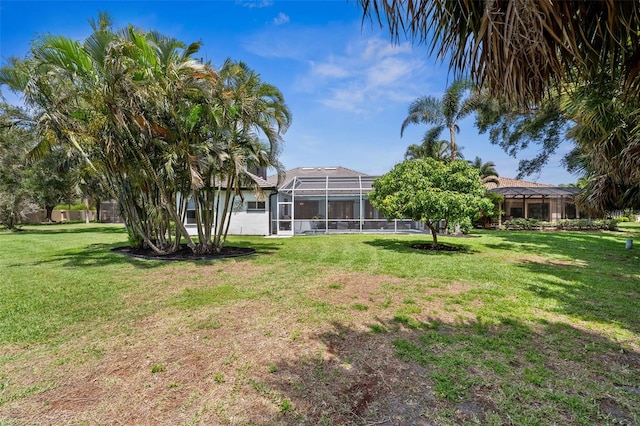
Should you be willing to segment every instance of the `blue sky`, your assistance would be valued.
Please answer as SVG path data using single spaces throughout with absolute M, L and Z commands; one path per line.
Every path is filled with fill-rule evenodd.
M 3 63 L 11 56 L 23 57 L 28 51 L 32 40 L 43 33 L 60 34 L 79 40 L 88 36 L 91 30 L 87 20 L 97 17 L 98 11 L 109 11 L 117 28 L 130 24 L 148 30 L 155 30 L 188 43 L 200 40 L 204 44 L 198 55 L 218 67 L 227 58 L 244 61 L 261 76 L 263 81 L 276 85 L 283 93 L 293 116 L 292 126 L 284 136 L 285 142 L 281 159 L 287 168 L 302 166 L 342 166 L 370 174 L 383 174 L 401 161 L 408 145 L 419 142 L 428 126 L 412 124 L 400 138 L 400 127 L 411 101 L 426 94 L 440 97 L 453 78 L 446 65 L 429 56 L 426 47 L 405 41 L 392 44 L 387 30 L 366 22 L 362 25 L 362 12 L 355 1 L 281 1 L 273 0 L 241 1 L 2 1 L 0 5 L 0 57 Z M 500 176 L 515 177 L 518 159 L 510 157 L 476 130 L 471 117 L 462 122 L 457 141 L 466 159 L 472 160 L 477 156 L 496 163 Z M 575 182 L 577 178 L 565 172 L 559 162 L 560 152 L 541 173 L 526 179 L 545 183 L 558 184 Z M 4 89 L 3 93 L 10 102 L 20 102 Z M 524 158 L 532 156 L 535 151 L 522 154 Z

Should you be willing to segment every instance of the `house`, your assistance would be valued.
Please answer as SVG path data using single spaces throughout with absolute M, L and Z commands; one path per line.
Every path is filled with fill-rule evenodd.
M 276 178 L 272 184 L 265 179 L 265 174 L 261 173 L 262 177 L 256 174 L 246 173 L 251 177 L 261 190 L 262 194 L 258 195 L 255 190 L 246 189 L 242 191 L 242 197 L 238 197 L 234 205 L 228 232 L 229 235 L 269 235 L 270 231 L 269 225 L 270 221 L 270 196 L 277 191 Z M 185 226 L 190 235 L 197 235 L 196 214 L 195 206 L 193 200 L 189 200 L 187 207 Z
M 274 235 L 289 235 L 317 233 L 399 232 L 423 231 L 423 225 L 411 220 L 388 220 L 372 206 L 368 199 L 368 195 L 372 190 L 372 184 L 376 177 L 346 168 L 345 167 L 301 167 L 287 171 L 283 182 L 270 197 L 270 233 Z M 277 176 L 271 176 L 266 180 L 272 184 L 276 184 Z
M 507 178 L 498 177 L 499 184 L 491 183 L 486 184 L 489 190 L 504 197 L 504 202 L 499 207 L 505 214 L 500 220 L 507 220 L 515 218 L 529 218 L 544 221 L 553 222 L 563 219 L 572 219 L 580 217 L 580 212 L 574 201 L 575 196 L 580 192 L 580 188 L 570 187 L 561 187 Z
M 243 190 L 243 200 L 238 199 L 233 209 L 228 235 L 271 235 L 288 236 L 302 234 L 332 233 L 383 232 L 414 232 L 423 230 L 425 225 L 409 220 L 395 220 L 389 221 L 370 204 L 367 196 L 372 190 L 373 181 L 378 176 L 372 176 L 346 168 L 337 167 L 299 167 L 285 172 L 284 177 L 278 185 L 278 175 L 268 176 L 251 175 L 262 191 L 262 196 L 258 198 L 253 190 Z M 192 235 L 197 235 L 195 206 L 191 200 L 187 208 L 186 229 Z
M 368 198 L 373 182 L 377 177 L 343 167 L 300 167 L 286 171 L 279 184 L 277 175 L 267 176 L 251 175 L 262 191 L 262 196 L 258 197 L 253 190 L 243 190 L 243 200 L 238 199 L 233 209 L 228 235 L 273 235 L 284 236 L 325 233 L 394 232 L 424 232 L 424 224 L 407 219 L 389 221 L 371 205 Z M 516 218 L 533 218 L 545 221 L 556 221 L 560 219 L 579 217 L 579 211 L 574 202 L 574 196 L 579 192 L 579 188 L 561 187 L 500 177 L 498 185 L 492 183 L 486 184 L 490 191 L 504 196 L 504 201 L 499 208 L 506 213 L 500 220 Z M 187 212 L 186 229 L 193 235 L 197 234 L 194 205 L 190 202 Z

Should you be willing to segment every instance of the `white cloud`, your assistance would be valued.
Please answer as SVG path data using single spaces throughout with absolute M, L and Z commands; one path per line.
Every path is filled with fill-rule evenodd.
M 366 110 L 362 107 L 368 95 L 360 88 L 355 86 L 351 86 L 332 90 L 331 93 L 331 97 L 320 99 L 319 102 L 325 106 L 334 109 L 356 113 L 364 113 Z
M 305 91 L 318 94 L 320 103 L 330 108 L 360 113 L 369 112 L 378 112 L 385 109 L 389 103 L 408 103 L 425 90 L 426 65 L 424 60 L 413 55 L 411 47 L 407 45 L 398 46 L 378 38 L 370 38 L 345 46 L 340 54 L 318 59 L 312 62 L 308 75 L 303 79 Z M 417 88 L 423 86 L 422 90 Z
M 342 66 L 332 62 L 323 63 L 319 63 L 311 62 L 311 73 L 316 76 L 330 78 L 342 78 L 346 77 L 350 75 L 350 71 Z
M 408 42 L 401 45 L 397 45 L 379 38 L 370 38 L 361 43 L 359 43 L 355 46 L 350 47 L 350 51 L 355 51 L 365 60 L 372 60 L 381 59 L 386 57 L 412 53 L 412 47 Z
M 276 25 L 281 25 L 289 22 L 290 20 L 289 16 L 281 12 L 280 12 L 276 18 L 274 18 L 273 23 Z
M 415 52 L 410 43 L 396 44 L 380 35 L 364 37 L 358 24 L 323 28 L 288 26 L 252 34 L 243 41 L 243 47 L 248 51 L 261 57 L 285 59 L 297 62 L 297 74 L 291 78 L 292 91 L 305 94 L 306 100 L 313 101 L 335 110 L 365 113 L 384 111 L 402 104 L 403 109 L 415 98 L 429 93 L 430 86 L 435 83 L 441 91 L 441 75 L 435 75 L 432 67 L 427 65 L 428 55 Z
M 396 84 L 409 78 L 414 70 L 420 69 L 421 65 L 418 61 L 399 58 L 385 58 L 371 65 L 365 70 L 368 82 L 370 86 L 377 87 Z
M 260 8 L 269 7 L 273 5 L 273 1 L 271 0 L 236 0 L 236 4 L 240 5 L 244 7 L 253 8 Z

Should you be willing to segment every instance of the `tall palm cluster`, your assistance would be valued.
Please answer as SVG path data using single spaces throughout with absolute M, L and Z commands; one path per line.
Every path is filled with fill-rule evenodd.
M 259 167 L 280 167 L 277 158 L 282 137 L 292 117 L 279 89 L 261 81 L 259 75 L 242 63 L 227 60 L 218 71 L 194 58 L 200 47 L 199 43 L 187 44 L 154 31 L 148 32 L 130 27 L 113 31 L 107 15 L 101 15 L 98 23 L 92 22 L 93 33 L 82 43 L 60 36 L 44 35 L 34 43 L 31 56 L 22 60 L 15 60 L 0 70 L 0 82 L 24 94 L 25 103 L 38 112 L 39 150 L 46 151 L 47 146 L 62 145 L 79 153 L 118 201 L 133 245 L 148 247 L 159 253 L 176 251 L 182 238 L 195 253 L 219 252 L 224 245 L 234 203 L 242 196 L 241 189 L 255 184 L 251 171 Z M 184 223 L 190 201 L 195 205 L 198 234 L 198 242 L 189 236 Z

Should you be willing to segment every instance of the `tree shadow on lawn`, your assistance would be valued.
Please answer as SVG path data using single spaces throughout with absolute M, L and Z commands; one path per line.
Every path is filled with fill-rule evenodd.
M 419 253 L 427 255 L 450 256 L 463 253 L 465 254 L 474 253 L 475 251 L 464 245 L 458 244 L 450 244 L 450 242 L 443 243 L 439 241 L 438 245 L 448 246 L 451 249 L 435 250 L 414 248 L 413 246 L 420 246 L 429 245 L 433 242 L 429 239 L 412 240 L 380 239 L 373 239 L 375 240 L 365 241 L 364 243 L 373 247 L 407 254 L 410 253 Z
M 596 321 L 607 324 L 618 324 L 636 334 L 640 333 L 640 279 L 627 275 L 616 275 L 615 271 L 609 270 L 604 270 L 597 272 L 605 279 L 599 280 L 594 275 L 581 272 L 582 267 L 547 264 L 531 261 L 525 261 L 519 266 L 526 269 L 536 277 L 535 281 L 523 287 L 543 298 L 554 300 L 557 306 L 553 311 L 591 321 Z M 638 272 L 629 270 L 629 274 Z
M 283 414 L 269 419 L 268 424 L 327 424 L 358 425 L 365 424 L 420 425 L 450 423 L 459 424 L 522 424 L 526 423 L 581 424 L 609 423 L 636 424 L 640 419 L 640 379 L 635 373 L 640 370 L 640 353 L 629 350 L 604 337 L 561 323 L 544 323 L 527 325 L 511 319 L 491 325 L 476 321 L 453 324 L 431 319 L 426 322 L 401 324 L 392 320 L 369 325 L 378 332 L 356 330 L 338 323 L 333 324 L 333 330 L 313 336 L 325 347 L 322 353 L 278 362 L 270 367 L 271 373 L 253 383 L 259 395 L 277 405 Z
M 617 323 L 636 333 L 640 333 L 640 280 L 638 276 L 639 257 L 636 251 L 625 249 L 624 240 L 604 233 L 545 233 L 525 232 L 505 234 L 497 237 L 505 239 L 501 244 L 487 244 L 487 247 L 508 252 L 510 256 L 521 257 L 516 266 L 526 269 L 535 280 L 523 286 L 542 298 L 555 300 L 558 306 L 554 311 L 590 320 L 594 320 L 608 324 Z
M 103 244 L 91 244 L 82 249 L 73 249 L 61 254 L 56 255 L 46 260 L 37 261 L 32 264 L 36 265 L 47 264 L 57 264 L 62 262 L 62 266 L 71 268 L 86 267 L 99 267 L 129 264 L 141 269 L 153 269 L 173 262 L 188 263 L 195 265 L 203 265 L 212 264 L 226 258 L 224 257 L 209 259 L 162 259 L 152 258 L 146 259 L 127 255 L 113 250 L 124 246 L 121 241 L 117 243 Z M 242 247 L 256 248 L 256 253 L 245 255 L 247 256 L 234 257 L 237 261 L 253 259 L 257 256 L 274 254 L 280 248 L 271 244 L 238 241 L 233 244 Z M 24 265 L 23 264 L 16 264 L 11 266 L 19 267 Z
M 227 244 L 234 246 L 252 248 L 256 250 L 256 254 L 261 255 L 272 255 L 277 253 L 281 249 L 281 245 L 270 241 L 264 240 L 266 241 L 260 240 L 259 241 L 253 240 L 248 240 L 236 239 L 242 237 L 233 235 L 231 241 Z
M 503 240 L 499 243 L 488 243 L 484 246 L 495 249 L 515 252 L 532 253 L 540 255 L 560 255 L 589 262 L 595 256 L 612 252 L 625 253 L 625 245 L 628 235 L 624 233 L 579 231 L 571 232 L 510 231 L 506 232 L 498 231 L 491 231 L 484 234 L 494 239 Z M 635 253 L 627 250 L 626 255 Z
M 47 259 L 34 262 L 33 265 L 52 264 L 60 264 L 65 267 L 72 268 L 102 267 L 116 265 L 123 265 L 128 264 L 143 269 L 150 269 L 162 266 L 162 261 L 156 262 L 149 260 L 136 258 L 112 251 L 114 249 L 122 246 L 122 242 L 117 243 L 105 244 L 91 244 L 82 249 L 72 249 L 60 254 L 55 255 Z

